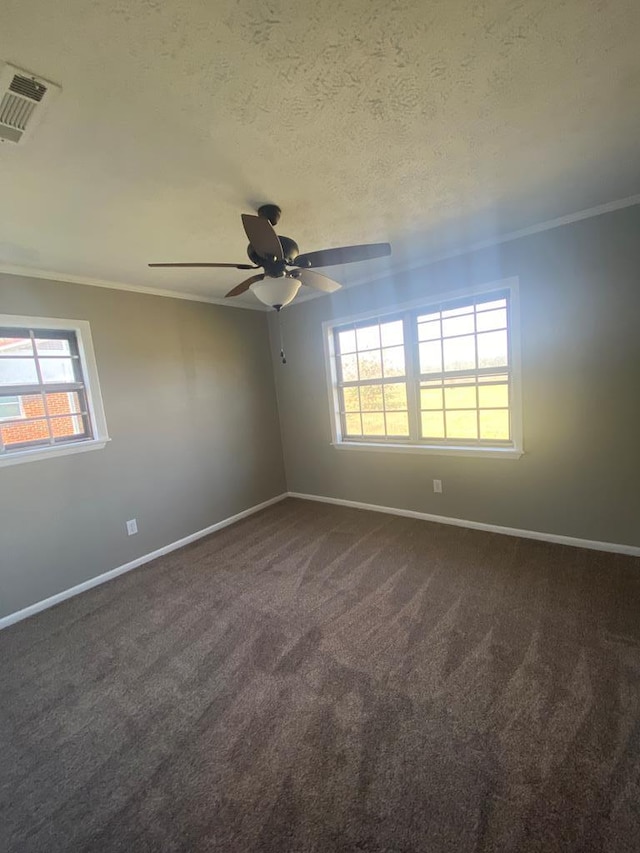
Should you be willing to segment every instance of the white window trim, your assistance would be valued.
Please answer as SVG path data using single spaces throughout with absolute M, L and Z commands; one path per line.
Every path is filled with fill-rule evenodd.
M 103 449 L 110 440 L 108 433 L 89 321 L 82 320 L 36 317 L 0 314 L 0 326 L 5 327 L 58 330 L 75 332 L 85 386 L 85 391 L 89 415 L 93 429 L 93 437 L 75 442 L 71 441 L 58 445 L 27 448 L 0 455 L 0 467 L 94 450 Z
M 329 320 L 322 323 L 322 327 L 332 438 L 331 444 L 335 449 L 342 450 L 406 453 L 503 459 L 519 459 L 523 454 L 520 318 L 519 281 L 516 276 L 452 292 L 440 293 L 381 309 Z M 401 443 L 347 440 L 342 437 L 339 413 L 339 390 L 336 359 L 334 330 L 339 326 L 374 319 L 382 319 L 409 310 L 430 308 L 439 304 L 466 298 L 472 299 L 499 290 L 509 290 L 509 314 L 508 323 L 511 363 L 510 367 L 511 383 L 511 395 L 510 408 L 512 432 L 512 445 L 507 447 L 487 445 Z

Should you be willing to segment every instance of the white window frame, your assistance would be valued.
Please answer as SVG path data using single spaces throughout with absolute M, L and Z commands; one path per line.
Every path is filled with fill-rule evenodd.
M 56 445 L 27 447 L 0 453 L 0 467 L 104 448 L 110 439 L 108 433 L 89 321 L 82 320 L 23 316 L 0 314 L 0 327 L 22 329 L 67 331 L 75 333 L 83 379 L 89 417 L 92 429 L 92 436 L 75 441 L 71 440 Z
M 331 444 L 335 449 L 344 450 L 413 453 L 449 456 L 487 457 L 507 459 L 519 459 L 523 454 L 520 323 L 519 282 L 517 276 L 458 291 L 439 294 L 390 307 L 326 321 L 322 325 L 332 438 Z M 371 320 L 385 320 L 408 311 L 436 309 L 467 298 L 471 301 L 477 297 L 505 291 L 509 291 L 507 324 L 509 345 L 509 353 L 511 440 L 508 445 L 454 443 L 450 441 L 446 443 L 415 442 L 411 439 L 405 442 L 371 439 L 347 438 L 342 435 L 340 411 L 339 385 L 334 332 L 340 326 Z M 409 358 L 406 378 L 408 394 L 415 393 L 412 385 L 419 381 L 412 374 L 413 365 Z M 412 346 L 412 340 L 405 340 L 404 346 L 407 352 Z

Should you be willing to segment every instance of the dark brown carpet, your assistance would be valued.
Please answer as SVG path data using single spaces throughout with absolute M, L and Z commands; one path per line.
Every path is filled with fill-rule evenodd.
M 637 852 L 640 848 L 640 560 L 324 505 L 290 500 L 0 633 L 1 734 L 0 779 L 0 850 L 13 852 L 164 851 L 426 853 L 486 851 Z

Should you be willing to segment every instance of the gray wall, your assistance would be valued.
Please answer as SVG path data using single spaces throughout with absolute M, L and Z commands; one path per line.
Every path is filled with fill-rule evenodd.
M 105 449 L 0 468 L 0 617 L 89 579 L 283 492 L 285 487 L 279 429 L 265 315 L 257 312 L 114 290 L 0 275 L 0 313 L 81 319 L 90 321 L 110 440 Z M 124 521 L 137 517 L 139 534 L 128 538 Z
M 291 491 L 346 499 L 531 530 L 640 546 L 640 207 L 636 206 L 432 265 L 417 272 L 386 281 L 353 288 L 287 308 L 282 314 L 288 364 L 279 364 L 276 317 L 271 315 L 270 326 L 288 486 Z M 518 461 L 332 449 L 321 330 L 322 321 L 459 289 L 470 283 L 484 283 L 511 276 L 520 278 L 522 331 L 524 456 Z M 433 495 L 431 479 L 442 478 L 444 494 Z

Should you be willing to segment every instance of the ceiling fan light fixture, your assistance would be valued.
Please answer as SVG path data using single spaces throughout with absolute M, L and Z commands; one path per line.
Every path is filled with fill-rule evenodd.
M 299 291 L 301 284 L 297 279 L 289 276 L 273 277 L 265 276 L 262 280 L 251 285 L 250 289 L 256 296 L 263 303 L 278 310 L 292 301 Z
M 270 204 L 259 207 L 257 216 L 252 214 L 240 214 L 245 233 L 249 241 L 247 252 L 252 264 L 237 264 L 210 262 L 152 263 L 151 267 L 196 267 L 211 268 L 220 267 L 253 270 L 262 268 L 264 272 L 251 276 L 238 284 L 225 294 L 225 298 L 238 297 L 250 289 L 262 303 L 279 311 L 296 297 L 301 285 L 312 291 L 331 294 L 340 289 L 341 285 L 327 276 L 316 271 L 315 267 L 333 266 L 386 257 L 392 253 L 390 243 L 351 245 L 300 254 L 298 244 L 291 238 L 276 234 L 273 226 L 278 222 L 281 211 L 277 205 Z M 296 268 L 287 271 L 287 266 Z

